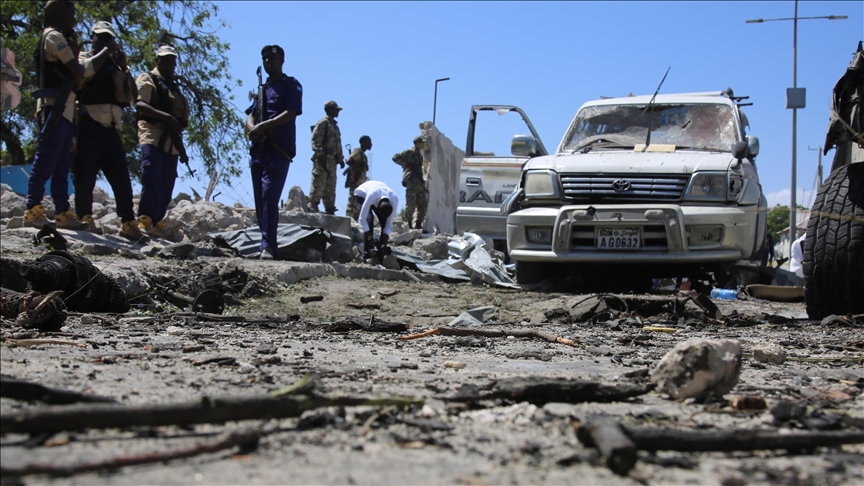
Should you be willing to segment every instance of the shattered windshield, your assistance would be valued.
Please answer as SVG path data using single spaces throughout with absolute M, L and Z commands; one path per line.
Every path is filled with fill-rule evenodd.
M 651 144 L 670 144 L 679 149 L 686 148 L 728 152 L 737 139 L 733 108 L 723 104 L 655 104 L 650 109 L 651 122 L 645 105 L 611 105 L 586 107 L 580 111 L 570 128 L 562 145 L 561 152 L 606 148 L 631 148 L 645 143 L 649 124 L 651 128 Z

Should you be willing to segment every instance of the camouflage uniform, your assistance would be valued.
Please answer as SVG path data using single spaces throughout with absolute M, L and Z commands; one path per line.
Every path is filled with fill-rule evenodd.
M 425 183 L 422 173 L 423 165 L 423 158 L 421 153 L 416 149 L 409 149 L 393 156 L 393 161 L 397 164 L 403 167 L 403 173 L 402 184 L 406 189 L 406 195 L 405 212 L 403 217 L 404 221 L 417 228 L 421 227 L 425 218 L 428 206 L 428 195 Z M 417 212 L 416 225 L 412 225 L 412 220 L 414 213 L 416 207 Z
M 330 214 L 335 213 L 336 177 L 336 165 L 344 160 L 341 141 L 341 133 L 335 118 L 327 116 L 316 122 L 312 135 L 313 165 L 311 187 L 309 197 L 309 202 L 313 209 L 317 209 L 319 202 L 323 199 L 326 212 Z
M 357 222 L 360 209 L 353 197 L 354 191 L 357 187 L 367 181 L 367 173 L 369 169 L 367 156 L 361 148 L 355 148 L 350 155 L 346 162 L 350 169 L 351 178 L 346 181 L 346 185 L 349 189 L 348 203 L 346 207 L 346 216 L 352 218 Z

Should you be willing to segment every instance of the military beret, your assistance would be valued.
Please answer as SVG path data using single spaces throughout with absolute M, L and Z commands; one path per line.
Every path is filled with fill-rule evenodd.
M 262 48 L 261 53 L 262 57 L 266 54 L 277 54 L 284 58 L 284 49 L 277 45 L 267 45 Z
M 425 141 L 423 137 L 422 136 L 418 136 L 413 139 L 413 143 L 416 144 L 421 143 L 425 143 Z

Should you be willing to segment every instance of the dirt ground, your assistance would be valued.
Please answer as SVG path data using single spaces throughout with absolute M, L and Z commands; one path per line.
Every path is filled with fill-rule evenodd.
M 4 479 L 4 483 L 97 484 L 697 484 L 864 484 L 864 444 L 799 451 L 685 452 L 639 453 L 639 462 L 628 476 L 617 476 L 602 463 L 595 451 L 580 444 L 573 430 L 594 414 L 606 414 L 629 426 L 666 426 L 692 430 L 764 429 L 791 432 L 803 428 L 860 432 L 864 419 L 863 327 L 860 320 L 849 325 L 806 320 L 803 303 L 776 303 L 755 300 L 718 302 L 725 318 L 713 321 L 683 293 L 598 295 L 570 293 L 566 287 L 529 291 L 456 283 L 344 278 L 335 275 L 301 278 L 291 284 L 277 279 L 297 263 L 246 261 L 240 263 L 248 278 L 243 288 L 232 293 L 222 321 L 196 316 L 163 302 L 121 315 L 71 313 L 61 332 L 48 334 L 25 331 L 3 318 L 0 357 L 2 374 L 44 385 L 112 397 L 124 404 L 158 404 L 221 396 L 260 395 L 289 387 L 307 376 L 314 375 L 315 393 L 329 397 L 411 397 L 424 403 L 402 407 L 349 406 L 316 408 L 296 418 L 188 426 L 137 427 L 130 430 L 96 430 L 36 436 L 3 433 L 0 457 L 4 469 L 29 464 L 68 465 L 151 452 L 179 450 L 226 431 L 247 427 L 277 427 L 252 450 L 232 449 L 187 458 L 60 477 L 36 475 Z M 449 399 L 470 384 L 481 390 L 507 377 L 593 380 L 608 384 L 647 383 L 647 374 L 676 343 L 694 338 L 731 339 L 741 342 L 745 354 L 739 383 L 725 398 L 747 395 L 764 398 L 768 408 L 785 399 L 806 407 L 806 418 L 779 423 L 769 410 L 734 411 L 724 398 L 705 403 L 673 401 L 656 391 L 620 403 L 539 403 L 502 399 L 462 402 Z M 432 335 L 407 341 L 398 338 L 444 326 L 467 309 L 493 305 L 492 318 L 472 329 L 537 330 L 574 341 L 575 346 L 529 338 Z M 98 268 L 110 264 L 113 272 L 170 273 L 188 284 L 229 263 L 227 259 L 210 257 L 182 260 L 91 257 Z M 763 343 L 779 344 L 789 353 L 782 365 L 754 361 L 750 349 Z M 403 323 L 410 328 L 401 332 L 346 331 L 345 323 Z M 14 339 L 51 338 L 83 343 L 85 347 L 66 345 L 17 346 Z M 47 406 L 2 397 L 0 409 L 5 414 Z M 580 320 L 573 309 L 599 301 L 609 308 Z M 3 256 L 22 260 L 33 256 L 4 242 Z M 670 328 L 674 333 L 645 330 L 651 326 Z M 301 303 L 309 296 L 321 296 L 323 300 Z

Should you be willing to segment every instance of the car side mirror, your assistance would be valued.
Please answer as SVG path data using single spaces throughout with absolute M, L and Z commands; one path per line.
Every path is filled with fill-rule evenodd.
M 748 146 L 748 151 L 749 157 L 752 161 L 759 154 L 760 144 L 758 137 L 750 135 L 745 136 Z
M 515 135 L 511 142 L 511 155 L 519 157 L 531 157 L 537 154 L 537 143 L 533 136 L 529 135 Z
M 733 158 L 737 159 L 737 163 L 731 169 L 738 169 L 742 163 L 743 159 L 748 157 L 748 143 L 745 141 L 738 141 L 733 143 L 731 149 Z

